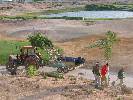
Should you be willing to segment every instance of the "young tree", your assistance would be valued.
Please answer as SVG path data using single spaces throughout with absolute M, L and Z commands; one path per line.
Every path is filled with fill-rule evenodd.
M 41 48 L 40 52 L 41 50 L 43 54 L 44 51 L 47 52 L 47 57 L 48 55 L 47 60 L 52 59 L 56 59 L 56 57 L 60 55 L 61 52 L 59 51 L 60 49 L 55 47 L 52 42 L 53 41 L 49 40 L 46 36 L 44 36 L 40 33 L 36 33 L 34 34 L 29 36 L 28 39 L 32 46 L 33 46 Z
M 112 48 L 113 46 L 118 40 L 116 33 L 109 31 L 104 35 L 106 35 L 105 38 L 99 40 L 94 42 L 95 43 L 90 44 L 89 47 L 89 48 L 93 48 L 97 47 L 104 50 L 104 56 L 106 61 L 110 60 L 112 55 Z
M 118 40 L 116 33 L 109 31 L 104 35 L 106 35 L 105 38 L 99 40 L 94 42 L 95 43 L 90 44 L 89 47 L 89 48 L 93 48 L 97 47 L 104 50 L 104 56 L 106 61 L 109 62 L 111 58 L 112 54 L 112 48 L 113 46 Z M 107 80 L 108 85 L 109 83 L 109 66 L 108 68 L 108 73 L 107 76 L 108 74 Z

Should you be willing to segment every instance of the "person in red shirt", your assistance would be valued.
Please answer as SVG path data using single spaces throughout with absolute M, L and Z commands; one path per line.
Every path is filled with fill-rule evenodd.
M 101 85 L 104 85 L 103 82 L 105 82 L 105 87 L 106 86 L 108 85 L 107 79 L 108 69 L 108 62 L 107 64 L 102 66 L 101 71 Z

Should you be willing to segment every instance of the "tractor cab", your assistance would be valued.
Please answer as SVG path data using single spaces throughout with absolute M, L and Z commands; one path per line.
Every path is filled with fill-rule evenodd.
M 32 46 L 23 46 L 20 50 L 20 55 L 19 59 L 20 57 L 20 62 L 23 63 L 24 63 L 27 58 L 31 57 L 36 59 L 40 59 L 41 55 L 40 57 L 39 53 L 36 52 L 37 48 Z
M 36 50 L 37 50 L 35 47 L 31 46 L 24 46 L 20 49 L 21 55 L 35 55 L 36 54 Z

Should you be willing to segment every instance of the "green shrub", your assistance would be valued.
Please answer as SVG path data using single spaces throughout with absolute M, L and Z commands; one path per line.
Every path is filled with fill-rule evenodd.
M 62 73 L 56 72 L 58 71 L 55 71 L 51 72 L 45 73 L 46 76 L 56 78 L 63 79 L 64 78 Z
M 80 17 L 67 17 L 66 16 L 62 17 L 63 19 L 70 20 L 82 20 L 84 18 Z
M 105 34 L 105 38 L 101 39 L 100 39 L 89 45 L 89 48 L 93 48 L 97 47 L 104 50 L 104 56 L 106 61 L 110 60 L 112 56 L 112 51 L 113 45 L 119 41 L 119 40 L 116 33 L 109 31 Z
M 38 74 L 38 72 L 35 65 L 30 65 L 29 67 L 28 65 L 27 74 L 29 76 L 34 76 Z
M 53 44 L 51 40 L 50 40 L 45 36 L 41 34 L 43 33 L 36 33 L 33 35 L 31 35 L 27 38 L 31 44 L 33 46 L 41 48 L 52 48 L 53 46 Z
M 49 63 L 50 57 L 49 53 L 47 52 L 48 51 L 40 48 L 39 48 L 36 50 L 40 53 L 41 53 L 44 64 L 47 65 Z
M 63 16 L 61 17 L 38 17 L 41 19 L 59 19 L 72 20 L 82 20 L 84 18 L 80 17 L 73 17 Z
M 0 19 L 3 20 L 26 20 L 32 19 L 36 19 L 40 18 L 35 15 L 22 15 L 20 16 L 0 16 Z
M 87 10 L 113 10 L 117 9 L 114 5 L 110 5 L 98 4 L 92 4 L 90 5 L 86 5 L 85 8 Z

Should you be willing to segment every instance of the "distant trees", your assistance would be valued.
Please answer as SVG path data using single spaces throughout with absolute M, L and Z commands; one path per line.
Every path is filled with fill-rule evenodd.
M 133 7 L 129 5 L 124 4 L 126 5 L 116 4 L 90 4 L 85 6 L 85 10 L 90 11 L 126 11 L 124 10 L 129 11 L 133 11 Z
M 121 8 L 118 8 L 114 5 L 100 4 L 90 4 L 92 5 L 87 5 L 85 6 L 85 10 L 91 11 L 92 10 L 100 11 L 103 10 L 119 10 Z

